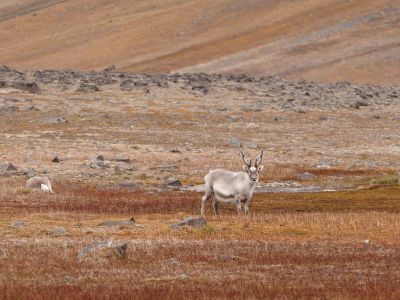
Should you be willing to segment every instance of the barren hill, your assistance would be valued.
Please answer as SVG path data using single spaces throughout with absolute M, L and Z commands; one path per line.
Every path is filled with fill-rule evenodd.
M 177 0 L 144 0 L 140 1 L 118 0 L 114 1 L 74 0 L 67 1 L 55 0 L 5 0 L 0 3 L 0 63 L 23 69 L 52 68 L 71 68 L 84 70 L 105 68 L 113 63 L 121 71 L 158 72 L 173 71 L 171 72 L 246 73 L 253 75 L 276 75 L 292 79 L 302 78 L 321 81 L 350 81 L 356 83 L 393 84 L 400 82 L 400 5 L 398 1 L 380 0 L 347 1 L 329 0 L 272 1 L 260 0 L 245 1 L 239 0 L 201 1 Z

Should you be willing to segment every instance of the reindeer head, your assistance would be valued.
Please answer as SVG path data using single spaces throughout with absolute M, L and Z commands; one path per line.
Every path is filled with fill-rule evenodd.
M 241 157 L 245 164 L 243 167 L 244 171 L 249 175 L 250 179 L 252 182 L 256 182 L 258 181 L 259 173 L 263 168 L 263 167 L 264 166 L 260 165 L 262 160 L 263 154 L 263 150 L 262 150 L 255 160 L 255 163 L 253 167 L 251 158 L 250 161 L 247 161 L 244 154 L 242 150 L 240 152 Z

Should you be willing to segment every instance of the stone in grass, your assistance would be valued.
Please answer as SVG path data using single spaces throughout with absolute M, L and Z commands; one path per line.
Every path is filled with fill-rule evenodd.
M 95 158 L 100 161 L 104 161 L 105 159 L 103 155 L 99 155 Z
M 3 165 L 1 169 L 2 169 L 7 172 L 17 171 L 17 167 L 12 163 L 8 163 L 4 165 Z
M 55 237 L 67 235 L 67 231 L 62 227 L 56 227 L 52 229 L 46 229 L 41 232 L 47 235 Z
M 127 155 L 123 154 L 117 154 L 115 158 L 116 161 L 119 162 L 123 162 L 127 163 L 130 162 L 130 158 Z
M 21 229 L 25 227 L 26 226 L 25 222 L 19 220 L 15 222 L 10 226 L 16 229 Z
M 181 187 L 182 185 L 182 183 L 177 179 L 173 177 L 169 177 L 171 178 L 168 178 L 165 182 L 166 185 L 172 187 Z
M 114 167 L 116 171 L 122 172 L 127 171 L 135 171 L 136 169 L 135 167 L 125 162 L 119 161 L 118 161 L 115 166 L 116 167 Z
M 108 227 L 114 226 L 125 225 L 132 226 L 136 226 L 136 223 L 134 218 L 133 217 L 128 220 L 120 221 L 110 220 L 104 221 L 98 224 L 98 226 L 110 226 Z
M 187 217 L 179 223 L 171 225 L 170 227 L 173 229 L 177 229 L 184 226 L 190 226 L 196 228 L 201 228 L 205 226 L 206 225 L 206 221 L 204 217 Z
M 127 243 L 122 242 L 108 241 L 103 241 L 101 242 L 95 242 L 82 249 L 77 256 L 78 260 L 82 260 L 84 258 L 89 254 L 102 250 L 107 249 L 113 249 L 113 251 L 117 257 L 121 258 L 125 258 L 128 246 Z
M 315 178 L 316 178 L 316 176 L 308 172 L 306 172 L 302 174 L 297 177 L 301 180 L 311 180 Z
M 55 156 L 52 160 L 52 162 L 57 163 L 61 162 L 60 161 L 59 157 L 57 156 Z

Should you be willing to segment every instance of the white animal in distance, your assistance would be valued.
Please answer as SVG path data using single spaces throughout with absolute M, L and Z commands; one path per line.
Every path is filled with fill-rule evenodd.
M 243 152 L 244 151 L 240 151 L 240 155 L 245 165 L 243 165 L 244 172 L 234 172 L 223 169 L 215 169 L 210 171 L 205 177 L 205 193 L 202 198 L 201 209 L 201 215 L 204 216 L 204 210 L 206 202 L 209 198 L 213 197 L 213 207 L 216 214 L 219 212 L 219 203 L 232 203 L 236 205 L 238 214 L 241 214 L 242 209 L 241 207 L 243 202 L 244 206 L 244 210 L 246 214 L 249 213 L 249 206 L 254 190 L 259 178 L 259 172 L 264 168 L 261 165 L 263 154 L 262 150 L 255 160 L 254 166 L 252 166 L 252 160 L 247 161 Z

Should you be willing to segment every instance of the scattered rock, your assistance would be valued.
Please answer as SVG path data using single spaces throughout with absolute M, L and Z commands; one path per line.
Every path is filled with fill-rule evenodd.
M 66 118 L 62 117 L 51 117 L 46 119 L 45 119 L 43 123 L 46 124 L 64 124 L 68 122 L 68 120 Z
M 112 72 L 116 71 L 116 66 L 113 64 L 107 67 L 102 71 L 106 72 Z
M 172 149 L 168 152 L 173 153 L 183 153 L 181 151 L 175 148 L 173 149 Z
M 117 154 L 115 160 L 118 162 L 130 162 L 130 160 L 128 156 L 124 154 Z
M 109 168 L 111 167 L 109 163 L 103 161 L 99 161 L 97 162 L 91 162 L 89 165 L 90 167 L 94 169 L 99 168 L 104 169 Z
M 136 223 L 134 218 L 130 218 L 129 220 L 121 221 L 116 221 L 112 220 L 104 221 L 98 224 L 98 226 L 107 226 L 109 227 L 123 225 L 132 226 L 136 226 Z
M 195 228 L 201 228 L 205 226 L 206 224 L 206 219 L 205 221 L 204 217 L 187 217 L 187 218 L 180 222 L 181 223 L 171 225 L 170 227 L 174 229 L 178 229 L 179 227 L 186 226 L 191 226 Z
M 55 237 L 67 235 L 67 231 L 62 227 L 56 227 L 52 229 L 46 229 L 41 232 L 47 235 Z
M 353 108 L 358 109 L 361 107 L 365 106 L 369 106 L 369 104 L 365 102 L 359 101 L 357 101 L 357 102 L 351 105 L 351 107 L 355 107 Z
M 228 144 L 236 147 L 240 147 L 241 145 L 241 143 L 239 139 L 232 137 L 234 138 L 230 138 Z
M 95 158 L 100 161 L 104 161 L 105 159 L 103 155 L 99 155 Z
M 140 189 L 140 185 L 134 182 L 124 182 L 119 184 L 119 187 L 123 189 L 136 190 Z
M 243 106 L 241 109 L 242 111 L 247 112 L 258 112 L 262 111 L 262 107 L 261 107 L 258 105 L 246 105 L 248 106 Z
M 258 144 L 255 142 L 245 142 L 244 144 L 244 148 L 255 149 L 259 148 L 258 147 Z
M 173 177 L 169 178 L 165 181 L 165 183 L 166 185 L 172 187 L 181 187 L 182 185 L 182 183 L 177 179 Z
M 21 229 L 25 227 L 26 226 L 25 222 L 19 220 L 15 222 L 10 226 L 17 229 Z
M 151 170 L 160 170 L 162 172 L 172 172 L 177 170 L 178 168 L 177 166 L 173 165 L 159 165 L 161 166 L 157 166 L 149 168 Z
M 79 92 L 83 92 L 88 93 L 100 91 L 100 90 L 96 85 L 87 83 L 81 83 L 77 90 Z
M 58 156 L 55 156 L 52 160 L 51 162 L 58 163 L 60 162 L 60 160 Z
M 78 260 L 82 260 L 84 258 L 89 254 L 102 250 L 107 249 L 113 249 L 114 254 L 118 257 L 122 258 L 126 257 L 127 247 L 128 247 L 127 243 L 122 242 L 110 241 L 103 241 L 101 242 L 96 242 L 89 245 L 81 250 L 77 256 Z M 107 253 L 110 254 L 112 253 Z
M 13 88 L 27 91 L 31 93 L 39 93 L 40 90 L 38 85 L 34 82 L 18 81 L 17 81 L 9 84 L 9 87 Z
M 323 162 L 320 163 L 315 166 L 317 169 L 330 169 L 333 167 L 327 163 Z
M 301 180 L 311 180 L 315 178 L 316 178 L 316 176 L 308 172 L 306 172 L 298 176 L 298 179 Z
M 6 164 L 5 164 L 1 166 L 1 170 L 7 172 L 17 171 L 18 170 L 16 166 L 12 163 L 8 163 Z
M 137 169 L 133 166 L 124 162 L 120 161 L 116 163 L 115 167 L 114 167 L 116 171 L 122 172 L 127 171 L 133 171 Z

